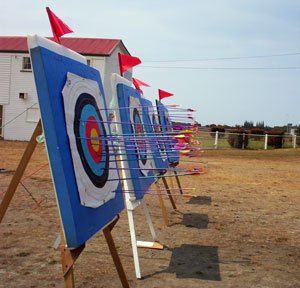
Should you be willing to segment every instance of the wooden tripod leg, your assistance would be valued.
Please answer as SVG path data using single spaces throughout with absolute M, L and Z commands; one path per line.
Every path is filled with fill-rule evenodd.
M 85 243 L 77 248 L 70 250 L 66 250 L 65 248 L 66 244 L 63 232 L 62 224 L 62 222 L 60 226 L 61 236 L 61 243 L 60 247 L 61 255 L 61 260 L 64 279 L 64 283 L 66 288 L 74 288 L 75 286 L 73 269 L 73 265 L 85 247 Z
M 168 226 L 168 218 L 166 210 L 162 196 L 160 190 L 160 186 L 158 182 L 159 181 L 155 181 L 155 185 L 158 190 L 158 196 L 162 212 L 164 220 L 165 225 Z
M 73 288 L 75 287 L 74 276 L 73 269 L 73 265 L 69 270 L 64 276 L 64 280 L 65 288 Z
M 169 188 L 168 184 L 165 178 L 163 177 L 162 179 L 165 187 L 167 191 L 170 201 L 172 205 L 173 209 L 177 209 L 176 206 L 175 201 L 174 203 L 173 196 L 172 197 L 171 192 Z
M 169 177 L 170 181 L 170 184 L 171 188 L 175 189 L 174 188 L 174 186 L 173 177 Z M 176 204 L 177 199 L 175 195 L 173 195 L 172 196 L 174 201 Z M 171 193 L 173 194 L 172 191 L 175 191 L 173 190 L 171 190 Z M 171 171 L 170 174 L 171 176 Z
M 179 189 L 180 187 L 180 193 L 183 194 L 183 193 L 180 181 L 178 176 L 177 175 L 177 173 L 174 169 L 174 173 L 176 176 L 175 176 L 177 183 Z
M 4 216 L 14 194 L 21 179 L 28 164 L 36 146 L 37 145 L 36 138 L 38 136 L 42 133 L 42 126 L 41 121 L 40 119 L 36 127 L 26 148 L 21 159 L 7 190 L 2 201 L 0 205 L 0 223 L 1 223 Z
M 111 254 L 118 273 L 120 280 L 122 284 L 122 287 L 126 288 L 130 288 L 129 287 L 128 281 L 121 262 L 117 251 L 111 234 L 111 227 L 107 226 L 107 227 L 103 229 L 103 232 L 107 243 Z

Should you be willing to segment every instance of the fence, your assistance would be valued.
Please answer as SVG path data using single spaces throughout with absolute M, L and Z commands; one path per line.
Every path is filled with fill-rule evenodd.
M 201 144 L 200 145 L 202 149 L 232 149 L 239 148 L 237 149 L 263 150 L 281 148 L 300 148 L 300 136 L 292 135 L 272 135 L 264 134 L 266 135 L 246 134 L 229 133 L 213 132 L 208 132 L 200 131 L 200 133 L 197 137 Z

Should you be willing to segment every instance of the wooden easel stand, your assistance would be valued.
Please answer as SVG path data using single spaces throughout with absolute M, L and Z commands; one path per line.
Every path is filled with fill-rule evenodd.
M 0 205 L 0 222 L 1 224 L 3 218 L 10 203 L 13 197 L 19 183 L 27 166 L 37 144 L 36 139 L 37 135 L 38 137 L 42 132 L 42 126 L 41 121 L 40 119 L 25 150 L 21 160 L 17 168 L 11 181 L 2 201 Z
M 21 159 L 7 190 L 2 201 L 0 205 L 0 224 L 7 210 L 26 168 L 35 149 L 37 144 L 36 137 L 42 134 L 42 124 L 40 119 L 36 127 L 26 148 Z M 79 247 L 75 249 L 67 250 L 65 247 L 65 241 L 62 230 L 62 225 L 61 227 L 62 243 L 60 248 L 61 252 L 62 266 L 64 278 L 65 288 L 74 288 L 75 286 L 73 269 L 73 265 L 85 247 L 85 243 Z M 116 249 L 111 233 L 111 231 L 119 218 L 119 214 L 116 219 L 106 227 L 103 230 L 104 235 L 110 251 L 119 276 L 123 288 L 130 288 L 121 262 Z

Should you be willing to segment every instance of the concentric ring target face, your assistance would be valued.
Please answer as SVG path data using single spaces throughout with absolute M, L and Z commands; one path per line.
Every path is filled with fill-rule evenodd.
M 109 156 L 113 154 L 112 144 L 109 139 L 107 122 L 107 118 L 104 108 L 104 102 L 97 82 L 92 80 L 82 78 L 69 72 L 66 83 L 62 92 L 64 101 L 65 117 L 75 174 L 81 205 L 96 208 L 113 198 L 115 194 L 111 192 L 117 189 L 119 179 L 116 162 Z
M 134 133 L 134 136 L 136 139 L 135 143 L 136 147 L 137 156 L 139 161 L 139 166 L 143 175 L 147 176 L 149 172 L 149 168 L 152 168 L 151 162 L 148 158 L 148 154 L 149 156 L 151 151 L 150 148 L 150 143 L 144 138 L 147 138 L 144 128 L 143 122 L 142 119 L 142 110 L 139 99 L 135 97 L 130 96 L 129 100 L 130 102 L 130 120 L 132 124 L 132 129 Z M 138 140 L 139 137 L 142 140 Z
M 92 182 L 97 187 L 102 188 L 108 180 L 109 157 L 109 148 L 107 139 L 100 139 L 103 138 L 107 138 L 107 134 L 104 125 L 103 120 L 98 109 L 94 97 L 87 93 L 83 93 L 78 98 L 75 107 L 75 111 L 74 132 L 76 139 L 77 150 L 78 150 L 81 157 L 82 164 L 86 173 Z

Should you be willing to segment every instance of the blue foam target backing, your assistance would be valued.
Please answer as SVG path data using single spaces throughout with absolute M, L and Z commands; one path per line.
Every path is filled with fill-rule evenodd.
M 145 191 L 145 193 L 154 181 L 154 175 L 153 171 L 149 171 L 148 176 L 153 178 L 146 178 L 139 169 L 135 168 L 140 168 L 137 154 L 133 153 L 133 149 L 129 148 L 133 143 L 129 138 L 133 138 L 133 130 L 132 125 L 127 124 L 131 122 L 130 120 L 130 114 L 132 109 L 129 109 L 130 103 L 130 96 L 134 97 L 141 100 L 140 92 L 133 88 L 123 84 L 117 84 L 117 94 L 118 102 L 120 110 L 120 116 L 122 124 L 122 129 L 125 136 L 124 137 L 126 147 L 125 148 L 127 154 L 128 164 L 129 168 L 134 168 L 130 172 L 134 189 L 137 193 L 135 195 L 136 199 L 143 199 L 144 194 L 138 191 Z M 147 158 L 154 158 L 148 154 Z M 144 123 L 144 116 L 140 115 L 143 120 Z M 128 139 L 126 142 L 126 137 Z
M 169 131 L 170 128 L 172 132 L 172 125 L 168 117 L 167 118 L 168 110 L 161 102 L 162 101 L 156 101 L 158 115 L 161 127 L 161 131 L 165 132 Z M 169 162 L 170 166 L 175 165 L 173 164 L 178 163 L 179 159 L 179 152 L 175 153 L 174 146 L 167 143 L 166 145 Z
M 74 248 L 79 246 L 84 243 L 97 232 L 113 220 L 124 208 L 123 193 L 116 193 L 115 198 L 97 208 L 89 208 L 81 205 L 75 177 L 74 170 L 66 127 L 62 94 L 62 90 L 65 84 L 68 72 L 73 73 L 85 78 L 97 81 L 102 95 L 104 95 L 101 79 L 98 71 L 88 66 L 39 46 L 30 50 L 33 68 L 44 131 L 57 199 L 67 247 Z M 120 183 L 117 190 L 122 190 Z

